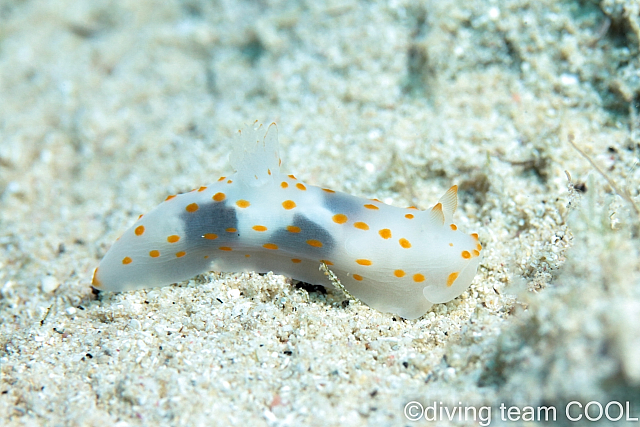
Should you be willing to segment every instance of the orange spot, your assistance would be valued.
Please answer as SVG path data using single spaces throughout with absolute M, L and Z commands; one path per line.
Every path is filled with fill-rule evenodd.
M 98 268 L 95 268 L 93 273 L 92 280 L 92 285 L 95 287 L 100 287 L 102 286 L 100 282 L 96 277 L 98 270 Z
M 168 201 L 176 197 L 176 195 L 170 195 L 164 200 L 167 201 Z
M 363 222 L 356 222 L 352 225 L 354 225 L 354 227 L 363 230 L 369 230 L 369 225 Z
M 356 262 L 357 264 L 365 266 L 369 266 L 373 264 L 372 263 L 370 260 L 366 259 L 357 259 Z
M 137 220 L 140 220 L 143 216 L 143 214 L 140 214 Z
M 281 187 L 284 188 L 288 188 L 289 184 L 285 181 L 282 181 L 284 182 L 281 182 Z
M 469 235 L 475 240 L 478 241 L 479 239 L 479 237 L 477 233 L 473 233 Z
M 196 203 L 192 203 L 188 205 L 187 204 L 186 209 L 185 207 L 186 211 L 191 213 L 196 212 L 199 208 L 198 204 Z
M 157 250 L 153 250 L 149 252 L 149 256 L 155 258 L 159 257 L 160 256 L 160 252 Z
M 399 239 L 399 241 L 400 247 L 407 248 L 411 248 L 412 245 L 411 244 L 407 239 L 403 238 Z
M 322 242 L 321 242 L 318 240 L 312 239 L 310 239 L 306 241 L 307 244 L 314 247 L 318 247 L 319 248 L 323 246 Z
M 198 190 L 198 192 L 201 192 L 206 190 L 208 188 L 205 186 L 201 186 Z
M 480 255 L 479 251 L 475 250 L 473 250 L 472 253 L 474 257 L 478 257 Z
M 234 181 L 231 180 L 228 180 L 227 183 L 230 184 Z
M 242 199 L 237 201 L 236 200 L 236 205 L 241 208 L 247 208 L 249 205 L 250 207 L 250 202 Z
M 409 219 L 413 219 L 414 217 L 414 215 L 412 214 L 407 214 L 406 213 L 405 218 Z
M 482 245 L 478 243 L 476 247 L 477 250 L 480 251 L 482 250 Z
M 303 262 L 299 259 L 294 259 L 296 258 L 290 260 L 294 263 L 299 263 Z
M 465 250 L 466 251 L 462 251 L 461 255 L 464 259 L 468 259 L 472 257 L 471 256 L 470 252 L 469 252 Z
M 288 210 L 292 209 L 296 207 L 296 203 L 291 200 L 287 200 L 283 202 L 282 205 L 284 209 Z
M 414 206 L 410 206 L 405 209 L 419 210 L 417 208 L 417 207 Z
M 245 257 L 248 258 L 252 255 L 249 254 L 245 254 Z
M 449 243 L 449 246 L 453 247 L 454 246 L 453 243 Z
M 404 270 L 399 269 L 394 271 L 394 276 L 398 277 L 399 278 L 404 277 L 406 273 L 405 272 Z
M 328 193 L 335 193 L 335 191 L 330 189 L 324 188 L 322 188 L 322 190 Z
M 413 275 L 413 280 L 416 282 L 423 282 L 425 279 L 424 275 L 423 275 L 419 273 Z
M 392 237 L 392 234 L 390 229 L 383 229 L 379 230 L 379 235 L 384 239 L 388 239 Z
M 207 255 L 203 257 L 205 258 L 203 259 L 207 259 L 210 257 Z
M 353 274 L 353 278 L 358 281 L 362 281 L 363 279 L 363 277 L 357 274 Z
M 364 207 L 368 209 L 374 210 L 378 210 L 379 209 L 376 205 L 370 204 L 365 204 Z
M 145 230 L 145 227 L 141 225 L 137 227 L 134 232 L 135 232 L 136 235 L 139 236 L 143 234 Z
M 232 248 L 230 247 L 219 247 L 219 250 L 226 251 L 232 251 Z
M 459 272 L 454 272 L 449 275 L 447 281 L 447 287 L 448 287 L 452 286 L 455 281 L 458 277 L 459 276 Z
M 262 245 L 264 248 L 272 250 L 277 250 L 278 248 L 279 247 L 275 244 L 271 243 L 267 243 Z
M 237 229 L 236 228 L 228 228 L 224 231 L 231 233 L 233 233 L 237 232 Z
M 292 233 L 299 233 L 301 230 L 301 228 L 296 226 L 288 226 L 286 227 L 287 231 L 288 231 Z
M 176 257 L 180 258 L 181 257 L 182 257 L 186 255 L 186 252 L 185 251 L 181 251 L 176 253 Z
M 225 176 L 221 176 L 223 177 L 220 177 L 218 181 L 222 181 L 227 178 Z
M 210 240 L 214 240 L 218 238 L 218 235 L 213 233 L 207 233 L 203 235 L 204 238 Z
M 270 169 L 268 169 L 268 175 L 270 176 L 272 174 Z
M 294 180 L 298 180 L 297 179 L 294 175 L 290 174 L 292 175 L 288 175 L 288 177 Z
M 335 223 L 342 224 L 346 223 L 348 221 L 348 217 L 346 215 L 342 214 L 337 214 L 333 216 L 332 219 Z
M 215 194 L 214 195 L 212 198 L 214 201 L 219 202 L 225 200 L 226 196 L 224 193 L 220 192 L 219 192 Z
M 455 231 L 457 230 L 457 226 L 454 224 L 450 224 L 450 226 L 451 230 Z
M 257 225 L 252 227 L 252 229 L 256 231 L 261 232 L 267 231 L 267 227 L 262 225 Z
M 305 191 L 306 189 L 306 187 L 301 183 L 297 183 L 296 186 L 299 190 L 301 190 Z
M 179 241 L 180 240 L 180 236 L 176 235 L 171 235 L 167 237 L 167 241 L 170 243 L 175 243 Z
M 330 266 L 333 265 L 334 265 L 331 261 L 327 260 L 321 260 L 319 261 L 325 264 Z
M 131 258 L 127 256 L 128 257 L 123 258 L 122 263 L 122 264 L 127 265 L 131 263 L 132 263 L 132 259 Z

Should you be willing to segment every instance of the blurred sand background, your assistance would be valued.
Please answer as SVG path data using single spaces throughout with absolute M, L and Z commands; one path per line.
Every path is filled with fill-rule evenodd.
M 475 0 L 387 1 L 39 1 L 0 1 L 0 426 L 372 425 L 415 425 L 402 414 L 407 401 L 454 406 L 556 406 L 561 420 L 567 401 L 632 401 L 640 411 L 640 296 L 639 219 L 633 209 L 567 141 L 569 133 L 619 189 L 639 202 L 640 1 Z M 455 222 L 466 232 L 478 231 L 485 255 L 473 284 L 462 296 L 412 321 L 377 312 L 334 291 L 304 290 L 283 276 L 209 273 L 172 287 L 95 297 L 89 287 L 92 270 L 117 236 L 169 194 L 188 191 L 231 172 L 227 163 L 234 131 L 255 120 L 277 122 L 284 170 L 307 182 L 402 206 L 430 207 L 454 183 L 459 185 L 460 203 Z M 471 421 L 439 421 L 438 425 L 479 425 Z M 495 412 L 491 425 L 502 425 Z

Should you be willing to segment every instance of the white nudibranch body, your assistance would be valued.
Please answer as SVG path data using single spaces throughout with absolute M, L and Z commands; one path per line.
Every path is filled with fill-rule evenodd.
M 347 291 L 370 307 L 411 319 L 421 316 L 435 303 L 447 302 L 467 289 L 476 273 L 482 249 L 477 234 L 468 235 L 459 231 L 451 219 L 457 205 L 457 186 L 451 187 L 433 208 L 424 211 L 394 207 L 373 199 L 367 199 L 307 184 L 290 175 L 281 174 L 276 125 L 272 123 L 268 129 L 249 127 L 242 131 L 230 161 L 236 172 L 211 184 L 180 195 L 170 196 L 155 209 L 139 218 L 108 251 L 95 271 L 92 286 L 99 290 L 119 292 L 165 285 L 185 280 L 209 270 L 232 272 L 273 272 L 309 283 L 327 286 L 332 282 L 318 268 L 322 261 L 337 276 Z

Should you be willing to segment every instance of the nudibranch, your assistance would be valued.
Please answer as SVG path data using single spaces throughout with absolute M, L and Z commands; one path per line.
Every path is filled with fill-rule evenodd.
M 318 268 L 322 262 L 334 273 L 349 293 L 373 308 L 409 319 L 420 317 L 434 304 L 450 301 L 467 289 L 475 275 L 481 258 L 482 247 L 476 234 L 467 235 L 459 230 L 451 218 L 457 206 L 457 186 L 452 186 L 432 208 L 425 211 L 394 207 L 375 199 L 367 199 L 307 184 L 290 175 L 281 174 L 277 130 L 273 122 L 266 131 L 262 127 L 248 126 L 242 131 L 230 158 L 235 173 L 184 194 L 172 195 L 150 212 L 142 216 L 110 248 L 94 272 L 92 286 L 98 290 L 119 292 L 165 285 L 185 280 L 209 270 L 228 272 L 273 272 L 312 284 L 327 286 L 332 282 Z

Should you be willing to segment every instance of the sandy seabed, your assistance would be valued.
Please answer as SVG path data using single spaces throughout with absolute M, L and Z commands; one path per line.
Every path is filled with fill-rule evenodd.
M 640 274 L 639 201 L 640 3 L 636 1 L 358 1 L 297 2 L 293 1 L 3 1 L 0 7 L 0 424 L 4 426 L 374 425 L 415 425 L 514 425 L 544 417 L 553 406 L 557 425 L 572 425 L 566 415 L 577 418 L 590 401 L 611 409 L 599 422 L 624 414 L 620 424 L 640 413 Z M 143 291 L 95 296 L 89 287 L 92 271 L 113 241 L 141 215 L 172 194 L 188 191 L 231 172 L 227 163 L 234 131 L 255 120 L 278 123 L 284 170 L 307 182 L 402 206 L 431 207 L 450 185 L 459 184 L 460 203 L 455 219 L 462 231 L 478 231 L 485 255 L 469 291 L 412 322 L 373 310 L 332 289 L 304 289 L 282 276 L 208 273 L 177 285 Z M 568 143 L 569 135 L 609 181 Z

